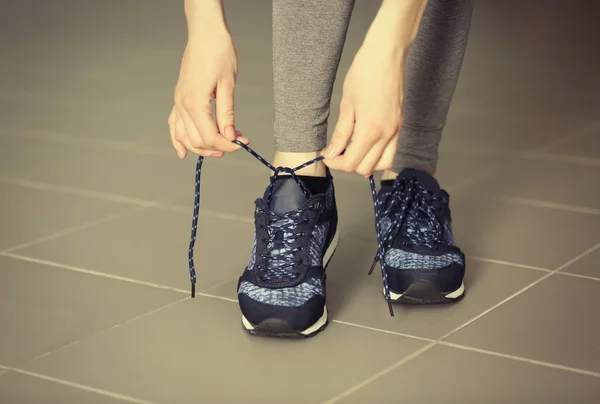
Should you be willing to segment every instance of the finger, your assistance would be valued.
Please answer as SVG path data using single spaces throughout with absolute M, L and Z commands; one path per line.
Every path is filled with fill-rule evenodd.
M 346 148 L 354 130 L 355 118 L 354 109 L 348 104 L 343 101 L 340 107 L 340 114 L 329 145 L 323 153 L 326 158 L 332 158 L 340 155 Z
M 187 154 L 187 150 L 184 145 L 175 139 L 175 125 L 177 118 L 177 112 L 175 108 L 173 108 L 169 117 L 168 122 L 171 141 L 176 152 L 179 158 L 183 160 Z
M 175 121 L 175 126 L 174 135 L 175 141 L 181 144 L 188 150 L 191 152 L 201 156 L 208 156 L 216 151 L 201 147 L 197 147 L 196 145 L 192 145 L 188 135 L 186 131 L 186 127 L 180 115 L 177 113 Z
M 368 130 L 360 128 L 357 124 L 356 131 L 353 137 L 352 142 L 347 148 L 344 155 L 324 160 L 324 162 L 329 168 L 349 172 L 354 172 L 370 151 L 381 138 L 381 131 L 378 129 L 372 129 Z
M 216 108 L 217 122 L 220 133 L 228 140 L 232 141 L 236 139 L 236 135 L 234 115 L 234 81 L 228 81 L 219 84 L 216 91 Z
M 223 157 L 224 153 L 220 151 L 217 151 L 209 149 L 196 148 L 192 146 L 189 140 L 190 139 L 185 139 L 184 141 L 183 139 L 183 144 L 192 152 L 200 156 L 205 157 L 216 157 L 218 158 Z
M 392 168 L 396 154 L 398 143 L 399 135 L 396 135 L 390 140 L 383 153 L 380 160 L 376 165 L 374 171 L 378 171 L 389 170 Z
M 208 108 L 196 108 L 191 110 L 187 109 L 183 115 L 184 121 L 190 122 L 196 129 L 196 132 L 201 139 L 202 143 L 206 148 L 217 151 L 228 152 L 236 152 L 240 147 L 223 137 L 219 132 L 215 122 L 213 121 L 211 113 L 211 106 L 208 102 Z M 178 111 L 181 115 L 181 110 Z
M 373 174 L 376 165 L 379 161 L 387 145 L 387 142 L 382 141 L 373 146 L 373 147 L 358 166 L 356 170 L 357 173 L 365 177 L 368 177 Z

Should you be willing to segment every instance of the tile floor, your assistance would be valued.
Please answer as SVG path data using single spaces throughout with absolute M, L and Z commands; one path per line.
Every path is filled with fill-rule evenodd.
M 441 307 L 398 307 L 394 319 L 388 316 L 379 277 L 365 275 L 375 246 L 368 183 L 355 176 L 337 175 L 343 242 L 330 267 L 330 308 L 334 321 L 325 332 L 305 342 L 253 338 L 242 332 L 235 296 L 235 281 L 247 260 L 252 230 L 252 202 L 266 185 L 266 172 L 243 152 L 206 165 L 198 248 L 200 297 L 189 300 L 186 253 L 191 214 L 194 160 L 179 162 L 170 149 L 166 121 L 185 36 L 181 1 L 153 0 L 3 0 L 0 25 L 0 403 L 7 403 L 356 403 L 600 403 L 600 89 L 597 4 L 584 1 L 477 1 L 470 43 L 442 145 L 439 179 L 451 191 L 457 238 L 468 255 L 467 297 L 457 305 Z M 270 68 L 270 1 L 226 0 L 231 27 L 238 47 L 240 71 L 236 102 L 238 124 L 262 154 L 273 153 L 269 134 L 273 110 Z M 358 0 L 339 74 L 342 78 L 377 8 L 376 1 Z M 337 105 L 342 91 L 339 80 L 332 102 Z

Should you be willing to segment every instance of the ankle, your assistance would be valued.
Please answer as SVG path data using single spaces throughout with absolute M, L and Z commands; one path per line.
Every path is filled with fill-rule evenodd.
M 276 152 L 274 157 L 273 164 L 276 167 L 285 167 L 294 168 L 321 155 L 321 151 L 314 151 L 316 152 L 300 153 Z M 318 177 L 326 177 L 326 165 L 321 161 L 297 171 L 296 174 L 300 175 Z
M 392 170 L 385 170 L 383 173 L 381 180 L 395 180 L 398 175 L 400 173 Z M 435 172 L 431 174 L 435 179 Z
M 383 173 L 381 180 L 395 180 L 399 173 L 395 172 L 391 170 L 385 170 Z

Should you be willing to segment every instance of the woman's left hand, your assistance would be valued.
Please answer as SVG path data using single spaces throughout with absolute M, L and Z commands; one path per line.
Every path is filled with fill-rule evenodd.
M 376 46 L 365 44 L 358 52 L 345 78 L 339 118 L 330 143 L 324 153 L 326 165 L 332 169 L 357 173 L 368 178 L 374 171 L 389 169 L 392 165 L 396 151 L 399 132 L 402 122 L 405 50 L 385 51 Z M 351 144 L 347 146 L 351 138 Z M 340 155 L 345 150 L 344 154 Z

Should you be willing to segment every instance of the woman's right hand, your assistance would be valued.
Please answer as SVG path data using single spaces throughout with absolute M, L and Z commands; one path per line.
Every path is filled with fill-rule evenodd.
M 213 32 L 202 39 L 189 39 L 185 50 L 175 91 L 175 103 L 168 120 L 172 142 L 179 158 L 184 160 L 188 150 L 201 156 L 212 157 L 221 157 L 227 152 L 234 152 L 241 147 L 231 142 L 236 139 L 246 144 L 250 141 L 235 130 L 234 109 L 234 90 L 237 73 L 237 54 L 230 35 L 225 28 L 222 32 Z M 216 124 L 212 116 L 212 99 L 216 99 Z

